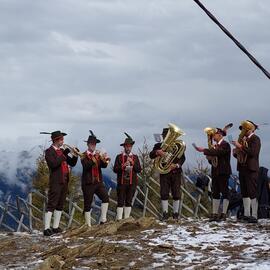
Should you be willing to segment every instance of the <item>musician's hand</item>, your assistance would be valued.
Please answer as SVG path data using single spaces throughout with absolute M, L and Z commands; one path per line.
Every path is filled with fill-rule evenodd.
M 204 148 L 202 147 L 195 146 L 197 147 L 193 147 L 199 152 L 204 152 Z
M 70 152 L 70 149 L 68 148 L 66 148 L 63 152 L 63 153 L 66 157 Z
M 128 160 L 124 163 L 124 167 L 129 166 L 130 166 L 130 162 Z
M 174 170 L 174 169 L 178 168 L 178 164 L 171 164 L 170 167 L 170 171 Z
M 92 157 L 92 161 L 96 164 L 98 163 L 98 161 L 96 157 Z
M 128 158 L 127 160 L 130 164 L 131 165 L 135 164 L 134 163 L 133 159 L 132 158 Z
M 232 143 L 235 147 L 240 148 L 242 148 L 242 145 L 237 141 L 232 141 Z
M 157 157 L 158 156 L 163 157 L 166 153 L 162 150 L 160 149 L 158 150 L 156 150 Z

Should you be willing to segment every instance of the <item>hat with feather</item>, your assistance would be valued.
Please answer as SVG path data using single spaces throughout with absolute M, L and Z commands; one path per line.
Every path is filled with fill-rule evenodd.
M 120 144 L 120 146 L 123 146 L 128 144 L 132 145 L 136 142 L 134 141 L 133 141 L 132 137 L 128 134 L 125 132 L 124 133 L 127 137 L 124 142 L 125 143 Z
M 40 134 L 46 134 L 51 135 L 51 139 L 53 142 L 58 140 L 62 138 L 68 134 L 62 132 L 58 130 L 59 131 L 47 132 L 40 132 Z
M 88 141 L 84 141 L 88 143 L 86 144 L 92 143 L 96 143 L 94 144 L 100 143 L 100 141 L 95 135 L 92 131 L 93 130 L 89 130 L 90 134 L 87 140 Z
M 221 136 L 226 136 L 227 135 L 227 131 L 233 126 L 233 123 L 230 123 L 226 125 L 223 129 L 219 128 L 216 128 L 217 132 L 216 130 L 216 133 L 223 135 Z

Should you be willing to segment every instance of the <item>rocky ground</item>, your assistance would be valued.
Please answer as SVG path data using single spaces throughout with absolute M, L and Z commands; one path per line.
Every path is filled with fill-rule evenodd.
M 170 221 L 165 224 L 150 218 L 135 220 L 131 218 L 120 222 L 114 222 L 90 228 L 85 226 L 68 231 L 62 234 L 44 238 L 41 233 L 37 232 L 30 235 L 25 233 L 0 234 L 0 269 L 40 269 L 44 270 L 51 269 L 270 269 L 270 221 L 262 220 L 258 225 L 237 223 L 233 220 L 219 223 L 209 223 L 205 220 L 182 220 L 177 223 Z

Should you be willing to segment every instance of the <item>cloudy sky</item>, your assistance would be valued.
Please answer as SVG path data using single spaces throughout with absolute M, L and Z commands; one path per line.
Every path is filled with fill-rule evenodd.
M 187 133 L 184 139 L 187 144 L 187 163 L 192 164 L 200 156 L 191 147 L 192 142 L 206 146 L 206 137 L 202 129 L 207 126 L 222 126 L 230 122 L 236 124 L 231 133 L 236 137 L 238 124 L 241 120 L 250 119 L 258 123 L 270 122 L 270 86 L 269 81 L 232 42 L 212 22 L 192 0 L 22 0 L 0 0 L 0 90 L 1 94 L 0 105 L 1 124 L 0 143 L 1 150 L 29 149 L 36 145 L 50 145 L 46 136 L 39 135 L 40 131 L 62 130 L 69 134 L 66 138 L 67 143 L 74 144 L 83 150 L 85 146 L 83 142 L 88 136 L 88 130 L 92 129 L 102 141 L 100 147 L 106 149 L 113 158 L 120 149 L 119 145 L 124 139 L 124 131 L 130 133 L 136 141 L 137 147 L 141 145 L 145 137 L 151 147 L 154 143 L 153 134 L 159 132 L 170 122 L 175 123 Z M 229 0 L 225 1 L 201 0 L 268 70 L 270 69 L 269 47 L 270 5 L 268 0 Z M 262 139 L 263 147 L 261 157 L 261 164 L 270 168 L 270 153 L 269 126 L 263 126 L 258 133 Z

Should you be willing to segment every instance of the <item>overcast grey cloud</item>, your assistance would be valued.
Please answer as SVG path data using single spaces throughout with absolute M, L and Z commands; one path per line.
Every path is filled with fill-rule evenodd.
M 250 61 L 209 19 L 192 0 L 52 0 L 0 0 L 0 81 L 1 149 L 8 150 L 23 149 L 50 142 L 43 136 L 39 135 L 39 131 L 50 131 L 61 129 L 69 134 L 66 141 L 84 148 L 83 140 L 87 138 L 90 128 L 102 139 L 102 146 L 113 156 L 121 149 L 119 145 L 124 138 L 123 132 L 127 130 L 135 139 L 139 147 L 146 137 L 150 145 L 154 143 L 152 134 L 158 132 L 170 122 L 174 122 L 186 132 L 185 140 L 188 146 L 187 153 L 187 162 L 192 164 L 198 156 L 189 145 L 194 141 L 206 145 L 206 139 L 202 129 L 207 126 L 222 126 L 230 121 L 236 123 L 232 133 L 236 138 L 238 133 L 237 126 L 241 120 L 250 119 L 258 123 L 269 122 L 269 81 Z M 202 1 L 220 20 L 257 58 L 269 71 L 270 67 L 269 45 L 270 5 L 268 0 L 231 0 L 223 1 L 204 0 Z M 261 161 L 263 165 L 269 167 L 270 159 L 269 126 L 264 126 L 259 132 L 263 142 Z

